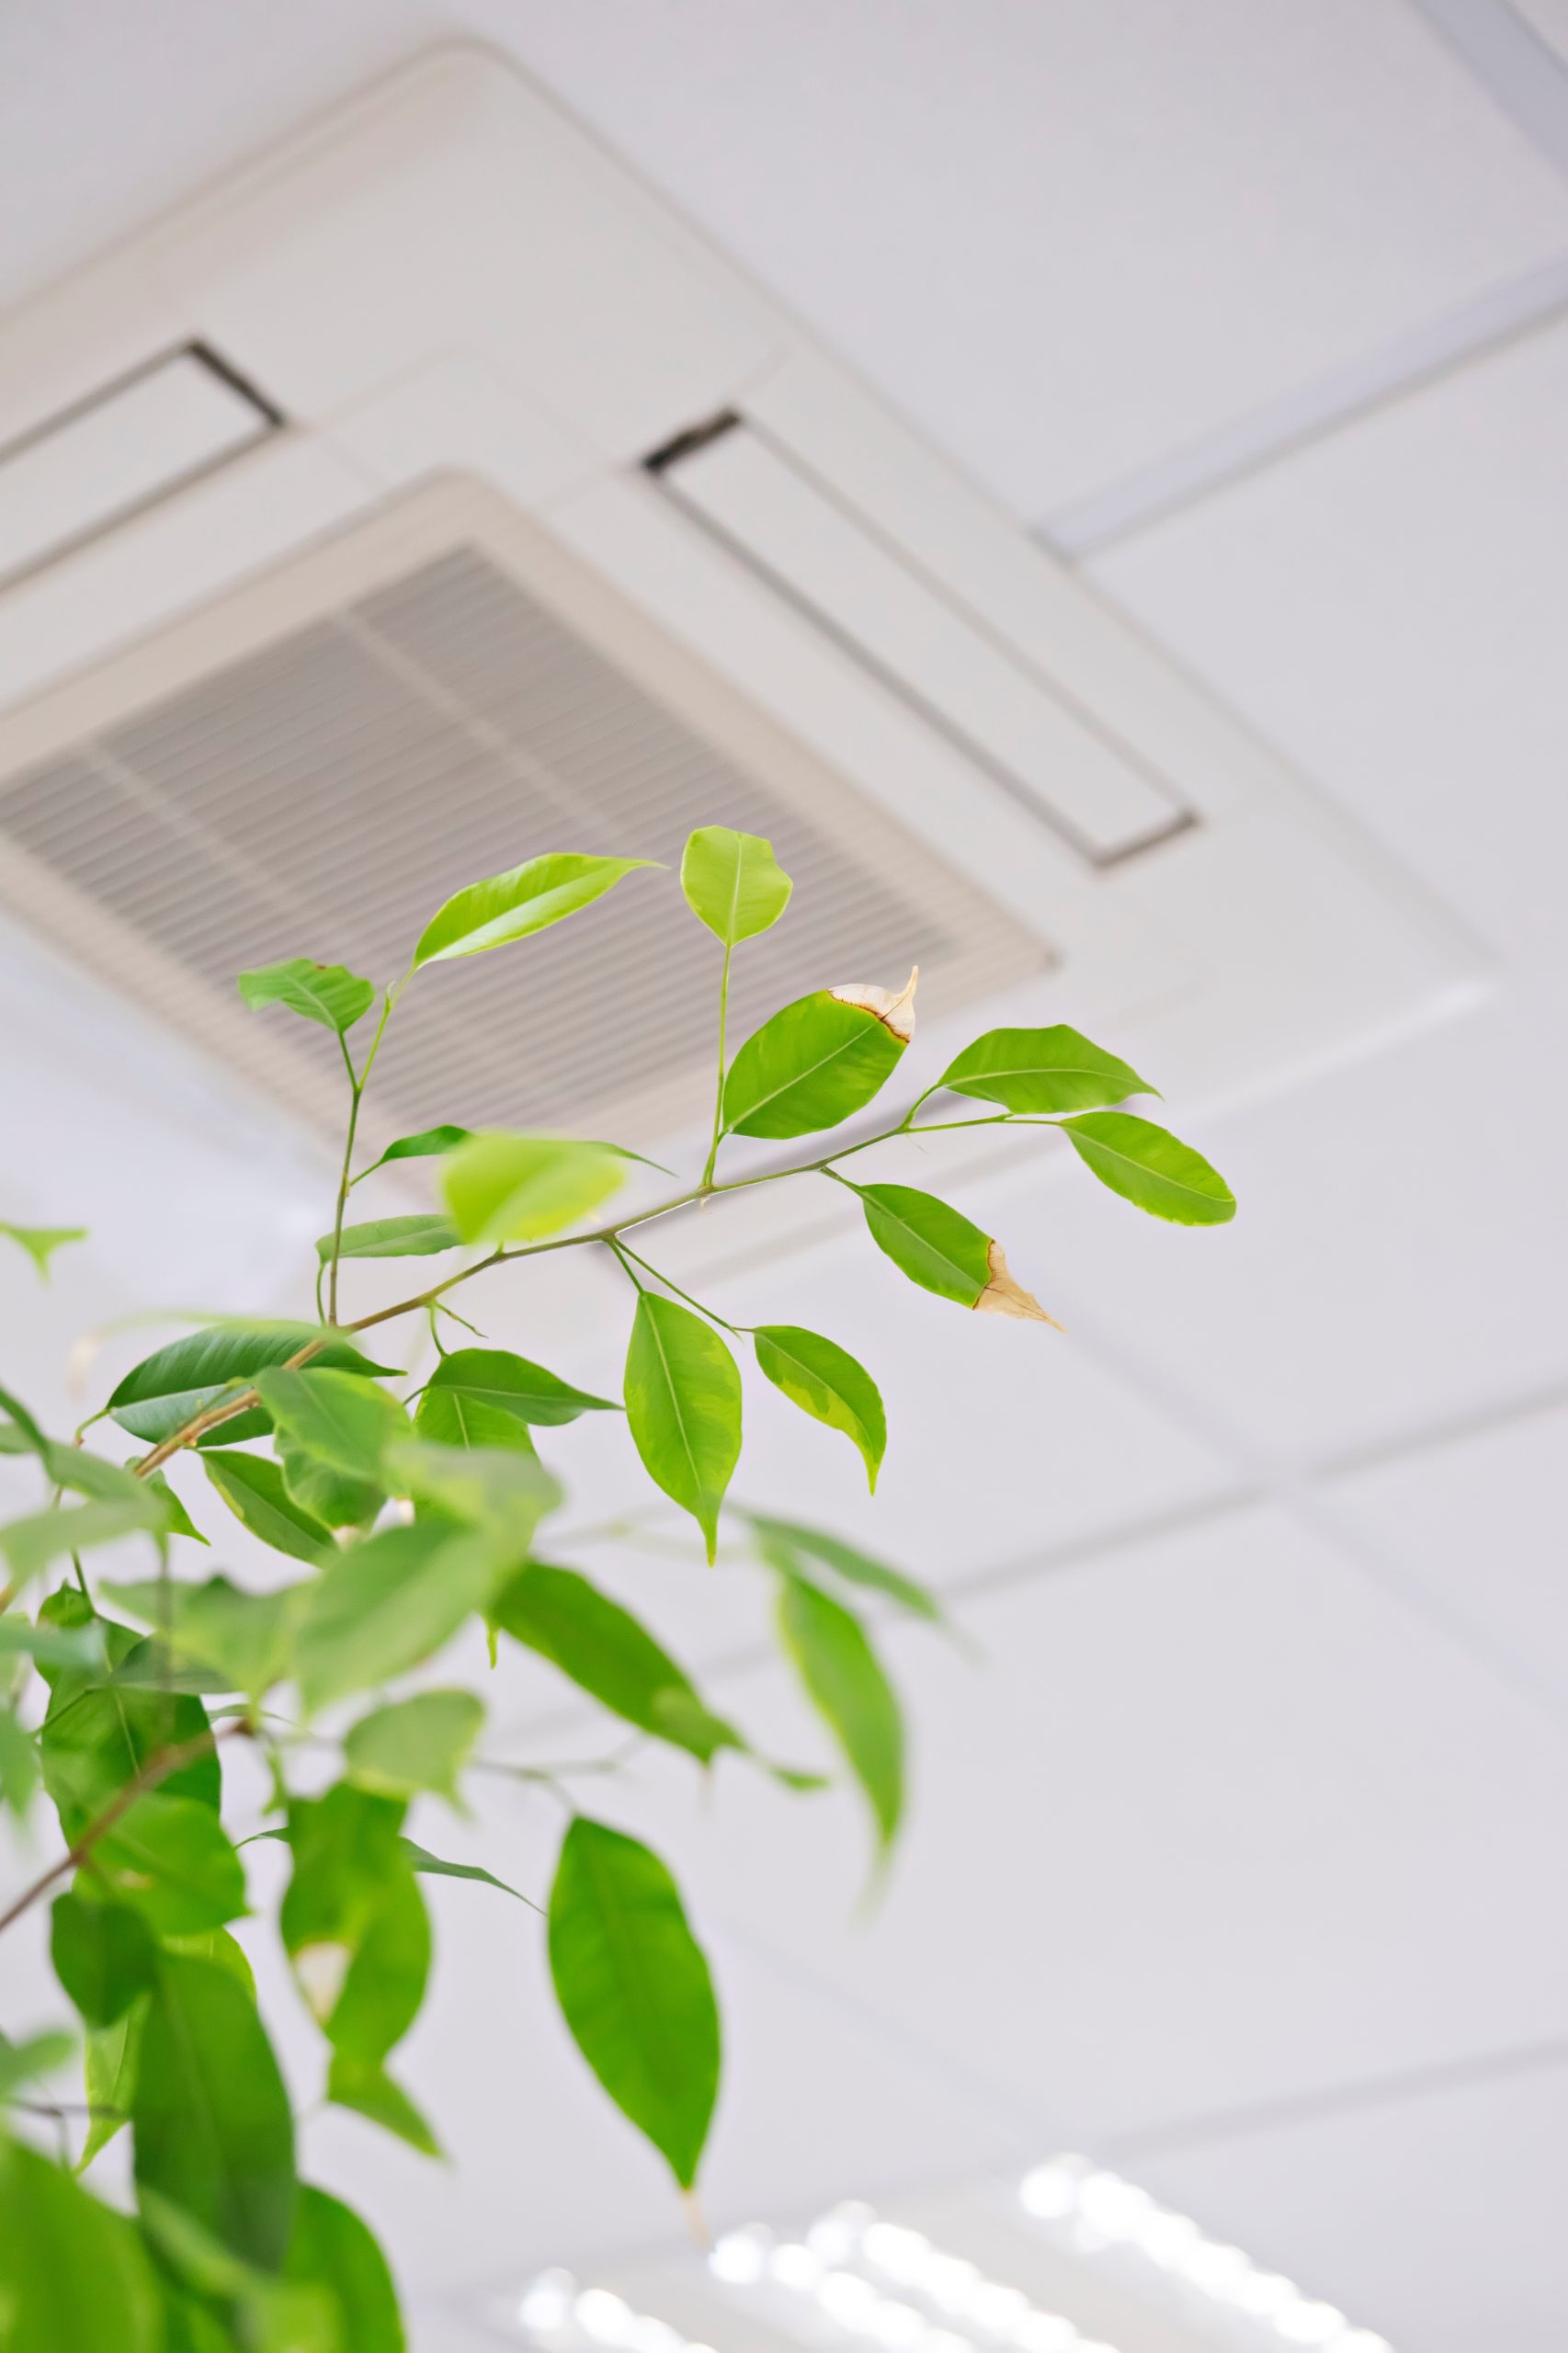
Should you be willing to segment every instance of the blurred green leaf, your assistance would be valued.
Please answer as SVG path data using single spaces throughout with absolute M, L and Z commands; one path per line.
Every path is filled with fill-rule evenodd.
M 428 1974 L 431 1943 L 427 1916 L 400 1836 L 404 1804 L 341 1781 L 317 1800 L 291 1802 L 287 1826 L 294 1870 L 278 1915 L 283 1942 L 308 2005 L 334 2049 L 352 2063 L 377 2067 L 409 2029 L 419 2009 Z
M 719 1509 L 740 1453 L 742 1438 L 742 1389 L 738 1371 L 724 1340 L 698 1315 L 662 1295 L 642 1290 L 639 1296 L 625 1368 L 625 1402 L 631 1431 L 642 1462 L 656 1484 L 696 1518 L 704 1534 L 710 1564 L 715 1558 Z
M 268 2271 L 280 2268 L 292 2234 L 297 2196 L 293 2154 L 293 2126 L 287 2091 L 255 2006 L 230 1972 L 208 1961 L 167 1954 L 162 1957 L 144 2018 L 132 2110 L 135 2177 L 139 2192 L 157 2194 L 182 2210 L 239 2259 Z
M 1062 1130 L 1087 1166 L 1109 1188 L 1150 1214 L 1170 1222 L 1190 1225 L 1211 1225 L 1228 1222 L 1235 1215 L 1235 1197 L 1215 1169 L 1195 1151 L 1156 1125 L 1133 1115 L 1103 1110 L 1061 1121 Z
M 860 1622 L 814 1585 L 791 1577 L 782 1583 L 778 1608 L 784 1648 L 794 1662 L 805 1689 L 830 1729 L 869 1803 L 882 1848 L 890 1847 L 900 1824 L 903 1797 L 903 1729 L 897 1699 Z
M 161 2300 L 150 2263 L 131 2223 L 87 2192 L 64 2169 L 20 2143 L 0 2136 L 0 2331 L 6 2353 L 166 2353 Z
M 443 2153 L 431 2126 L 410 2097 L 381 2067 L 335 2052 L 329 2069 L 326 2095 L 332 2102 L 364 2116 L 427 2156 L 439 2159 Z
M 351 1547 L 328 1568 L 312 1590 L 296 1642 L 297 1677 L 305 1708 L 311 1712 L 355 1692 L 378 1686 L 414 1666 L 441 1646 L 471 1613 L 483 1610 L 515 1560 L 483 1532 L 454 1532 L 440 1522 L 389 1528 Z
M 846 1435 L 863 1457 L 872 1494 L 886 1445 L 885 1416 L 881 1394 L 870 1376 L 855 1358 L 831 1340 L 800 1326 L 756 1326 L 752 1334 L 757 1364 L 767 1379 L 805 1413 Z
M 40 1765 L 38 1743 L 30 1731 L 20 1722 L 12 1707 L 0 1702 L 0 1801 L 17 1822 L 25 1822 L 40 1780 Z
M 122 1901 L 138 1908 L 159 1935 L 184 1935 L 218 1927 L 246 1910 L 244 1868 L 212 1810 L 198 1802 L 157 1790 L 138 1797 L 118 1822 L 101 1836 L 93 1852 L 93 1870 Z
M 147 1690 L 111 1688 L 108 1679 L 142 1640 L 131 1630 L 98 1616 L 108 1665 L 103 1669 L 43 1666 L 52 1690 L 39 1745 L 45 1787 L 60 1813 L 62 1830 L 72 1839 L 152 1757 L 166 1748 L 193 1742 L 208 1730 L 208 1716 L 199 1699 Z M 216 1811 L 222 1786 L 220 1759 L 215 1749 L 194 1757 L 161 1783 L 162 1794 L 185 1796 Z M 43 1604 L 39 1617 L 53 1626 L 80 1627 L 93 1621 L 93 1608 L 73 1585 L 61 1588 Z
M 403 1407 L 370 1381 L 348 1372 L 278 1369 L 259 1370 L 254 1384 L 272 1421 L 286 1490 L 305 1512 L 333 1527 L 362 1526 L 375 1516 L 389 1492 L 382 1463 L 389 1449 L 408 1437 L 411 1426 Z
M 51 1255 L 60 1248 L 87 1239 L 87 1230 L 83 1228 L 35 1227 L 0 1222 L 0 1234 L 7 1237 L 24 1250 L 33 1261 L 41 1279 L 48 1279 Z
M 595 901 L 629 872 L 654 862 L 638 858 L 612 858 L 575 853 L 557 853 L 535 858 L 520 866 L 460 890 L 444 904 L 423 933 L 412 958 L 415 970 L 431 962 L 477 953 L 539 932 Z
M 154 1445 L 221 1400 L 226 1391 L 251 1385 L 257 1371 L 279 1365 L 312 1341 L 324 1341 L 309 1370 L 390 1375 L 397 1369 L 374 1364 L 346 1336 L 324 1339 L 322 1327 L 296 1322 L 248 1325 L 220 1324 L 187 1336 L 152 1354 L 124 1377 L 109 1398 L 108 1410 L 122 1427 Z M 213 1441 L 226 1445 L 266 1433 L 271 1425 L 264 1410 L 251 1409 L 215 1430 Z
M 95 2029 L 113 2025 L 151 1982 L 157 1951 L 143 1913 L 128 1904 L 69 1892 L 56 1898 L 51 1907 L 51 1954 L 56 1976 L 86 2023 Z
M 680 873 L 682 891 L 693 913 L 727 948 L 767 930 L 782 915 L 791 895 L 792 882 L 777 862 L 770 841 L 722 826 L 710 826 L 694 830 L 687 840 Z
M 283 2268 L 288 2280 L 324 2290 L 332 2302 L 337 2324 L 337 2353 L 403 2353 L 406 2342 L 391 2273 L 373 2234 L 351 2209 L 318 2188 L 301 2184 L 294 2227 Z
M 404 1836 L 399 1842 L 416 1872 L 483 1882 L 528 1904 L 528 1899 L 487 1870 L 478 1866 L 450 1862 L 438 1858 Z
M 637 1620 L 575 1571 L 531 1561 L 508 1580 L 491 1607 L 492 1624 L 549 1660 L 599 1703 L 641 1730 L 678 1745 L 707 1764 L 720 1748 L 744 1746 L 736 1732 L 707 1710 L 691 1680 Z
M 962 1051 L 948 1067 L 938 1084 L 956 1092 L 998 1103 L 1017 1113 L 1052 1114 L 1118 1103 L 1129 1095 L 1157 1093 L 1130 1065 L 1063 1024 L 1036 1029 L 997 1029 L 983 1034 Z
M 545 1368 L 507 1351 L 484 1348 L 468 1348 L 452 1351 L 440 1360 L 426 1388 L 427 1398 L 432 1392 L 506 1413 L 525 1424 L 551 1427 L 565 1424 L 589 1411 L 619 1411 L 618 1403 L 577 1389 Z
M 689 1927 L 674 1881 L 661 1860 L 642 1843 L 580 1815 L 566 1833 L 550 1900 L 549 1946 L 551 1972 L 562 2011 L 579 2048 L 609 2096 L 665 2159 L 683 2189 L 695 2182 L 717 2094 L 720 2068 L 720 2026 L 708 1963 Z
M 108 1672 L 104 1643 L 96 1624 L 90 1621 L 77 1627 L 62 1628 L 43 1623 L 35 1626 L 19 1614 L 0 1615 L 0 1655 L 26 1654 L 40 1664 Z
M 320 964 L 303 957 L 282 961 L 238 974 L 237 986 L 245 1004 L 255 1010 L 275 1003 L 342 1036 L 362 1017 L 376 997 L 375 984 L 340 966 Z
M 838 1125 L 871 1101 L 901 1060 L 906 1043 L 876 1012 L 824 990 L 803 996 L 776 1013 L 739 1048 L 723 1084 L 722 1116 L 725 1131 L 775 1139 L 790 1138 Z
M 461 1689 L 427 1690 L 378 1710 L 356 1723 L 344 1737 L 344 1758 L 349 1778 L 362 1789 L 405 1799 L 424 1790 L 440 1795 L 455 1805 L 459 1802 L 458 1776 L 468 1759 L 483 1724 L 484 1708 L 477 1696 Z
M 0 2034 L 0 2102 L 6 2101 L 57 2072 L 74 2054 L 75 2040 L 70 2033 L 60 2030 L 48 2030 L 14 2041 Z
M 132 1535 L 162 1532 L 165 1511 L 158 1495 L 145 1493 L 108 1500 L 90 1499 L 77 1506 L 58 1506 L 0 1525 L 0 1550 L 12 1579 L 21 1586 L 55 1560 Z
M 289 1495 L 280 1465 L 271 1459 L 232 1449 L 213 1449 L 200 1457 L 209 1479 L 240 1521 L 262 1544 L 318 1567 L 335 1554 L 332 1530 Z
M 745 1514 L 756 1536 L 763 1558 L 781 1574 L 812 1577 L 812 1563 L 824 1567 L 851 1586 L 881 1593 L 909 1613 L 933 1623 L 941 1622 L 942 1609 L 929 1591 L 909 1577 L 823 1530 L 755 1512 Z
M 534 1135 L 487 1132 L 476 1135 L 443 1163 L 439 1179 L 458 1233 L 464 1243 L 532 1242 L 546 1239 L 578 1222 L 616 1191 L 623 1180 L 622 1157 L 603 1145 Z
M 539 1520 L 560 1501 L 561 1489 L 532 1451 L 516 1446 L 460 1448 L 415 1440 L 391 1449 L 388 1471 L 401 1491 L 419 1506 L 422 1518 L 433 1512 L 464 1523 L 488 1537 L 509 1569 L 524 1559 Z
M 435 1255 L 460 1246 L 460 1239 L 450 1219 L 434 1212 L 391 1217 L 345 1227 L 336 1248 L 341 1258 L 374 1258 Z M 334 1235 L 330 1233 L 318 1238 L 315 1247 L 319 1259 L 324 1264 L 334 1256 Z
M 105 1598 L 153 1626 L 171 1653 L 206 1665 L 218 1672 L 218 1688 L 260 1694 L 289 1673 L 293 1634 L 312 1588 L 305 1584 L 258 1593 L 248 1592 L 220 1574 L 198 1586 L 163 1580 L 104 1586 Z

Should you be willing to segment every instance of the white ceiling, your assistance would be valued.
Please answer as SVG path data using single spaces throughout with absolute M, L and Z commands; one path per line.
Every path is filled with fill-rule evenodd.
M 714 1290 L 828 1324 L 885 1376 L 894 1441 L 878 1505 L 763 1399 L 754 1406 L 747 1495 L 800 1505 L 957 1589 L 985 1662 L 897 1637 L 920 1734 L 920 1790 L 906 1855 L 877 1920 L 850 1926 L 863 1840 L 852 1811 L 734 1779 L 702 1810 L 673 1763 L 617 1796 L 678 1858 L 725 1983 L 733 2062 L 709 2188 L 716 2220 L 901 2190 L 1084 2142 L 1412 2353 L 1558 2353 L 1568 2334 L 1568 1901 L 1563 1894 L 1568 1618 L 1561 1595 L 1568 1272 L 1563 1199 L 1568 524 L 1568 190 L 1546 130 L 1568 86 L 1533 44 L 1528 106 L 1476 76 L 1523 26 L 1498 0 L 578 0 L 140 2 L 15 0 L 0 24 L 0 290 L 16 298 L 387 63 L 464 27 L 510 48 L 1033 523 L 1084 515 L 1088 576 L 1366 823 L 1471 926 L 1500 976 L 1488 1003 L 1438 1031 L 1189 1129 L 1234 1180 L 1244 1214 L 1213 1235 L 1143 1225 L 1086 1184 L 998 1174 L 972 1191 L 1071 1336 L 947 1319 L 839 1238 Z M 439 2312 L 479 2282 L 666 2236 L 673 2222 L 655 2168 L 597 2100 L 549 2019 L 528 1915 L 475 1889 L 440 1889 L 441 1975 L 406 2072 L 447 2127 L 457 2166 L 437 2172 L 341 2116 L 314 2126 L 317 2165 L 385 2219 L 422 2312 L 421 2353 L 469 2343 Z M 313 1219 L 310 1162 L 258 1144 L 245 1110 L 163 1048 L 88 1042 L 86 1006 L 11 946 L 0 959 L 0 1065 L 7 1098 L 39 1107 L 0 1148 L 7 1214 L 90 1212 L 102 1244 L 17 1308 L 50 1343 L 126 1304 L 250 1304 Z M 796 1755 L 811 1737 L 754 1654 L 760 1601 L 743 1575 L 606 1555 L 745 1720 Z M 613 1383 L 613 1334 L 543 1283 L 494 1313 L 497 1339 L 557 1330 L 562 1370 Z M 538 1885 L 551 1823 L 538 1802 L 426 1835 Z M 631 1486 L 615 1430 L 581 1426 L 561 1450 L 568 1475 L 614 1505 Z M 266 1246 L 217 1292 L 223 1229 L 261 1204 Z M 541 1679 L 516 1678 L 496 1720 L 541 1722 L 557 1703 Z M 1535 29 L 1568 49 L 1561 0 L 1528 0 Z M 1505 336 L 1499 294 L 1529 285 Z

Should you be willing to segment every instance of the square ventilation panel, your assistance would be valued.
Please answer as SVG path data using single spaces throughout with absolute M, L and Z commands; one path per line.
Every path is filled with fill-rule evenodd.
M 305 1123 L 338 1125 L 342 1071 L 328 1036 L 245 1012 L 233 989 L 238 970 L 293 953 L 345 962 L 384 982 L 398 977 L 429 914 L 460 886 L 554 848 L 643 855 L 676 868 L 689 828 L 716 821 L 771 837 L 798 890 L 785 920 L 736 962 L 731 1038 L 795 994 L 854 978 L 897 983 L 917 961 L 926 995 L 948 1013 L 1028 981 L 1052 962 L 1050 946 L 642 619 L 492 492 L 449 476 L 0 723 L 0 894 L 68 952 L 247 1075 Z M 441 1121 L 666 1137 L 701 1115 L 710 1093 L 715 965 L 669 877 L 633 876 L 597 908 L 516 950 L 441 967 L 408 995 L 378 1070 L 379 1126 L 392 1134 Z

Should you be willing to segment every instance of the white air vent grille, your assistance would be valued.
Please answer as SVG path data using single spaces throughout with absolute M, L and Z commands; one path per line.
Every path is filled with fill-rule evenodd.
M 675 865 L 692 824 L 718 821 L 769 835 L 797 882 L 797 899 L 778 930 L 745 952 L 733 995 L 733 1038 L 790 994 L 852 977 L 896 983 L 917 959 L 943 1011 L 1039 971 L 1051 960 L 1040 941 L 844 786 L 824 778 L 814 810 L 714 748 L 475 546 L 455 546 L 34 765 L 0 786 L 0 833 L 78 904 L 77 950 L 138 989 L 137 943 L 153 948 L 159 1009 L 179 1012 L 170 968 L 230 1006 L 236 970 L 291 952 L 343 961 L 381 980 L 397 975 L 426 917 L 456 887 L 542 851 L 564 847 L 647 855 Z M 592 1125 L 613 1117 L 624 1134 L 671 1131 L 699 1109 L 711 1051 L 715 958 L 666 877 L 632 876 L 597 909 L 517 950 L 440 969 L 412 992 L 387 1042 L 379 1124 L 413 1128 L 452 1118 L 472 1124 Z M 280 1060 L 274 1034 L 252 1071 L 318 1117 L 334 1062 L 329 1040 L 301 1030 Z M 13 870 L 8 888 L 27 914 L 27 890 Z M 242 1027 L 222 1046 L 245 1055 Z

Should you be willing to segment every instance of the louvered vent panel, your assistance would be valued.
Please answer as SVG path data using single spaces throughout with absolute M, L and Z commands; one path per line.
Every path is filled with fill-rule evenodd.
M 238 968 L 301 952 L 395 977 L 428 914 L 459 886 L 550 849 L 643 854 L 676 866 L 692 824 L 721 822 L 769 836 L 798 887 L 785 921 L 739 960 L 733 996 L 733 1038 L 794 993 L 849 978 L 897 983 L 916 960 L 944 1009 L 1017 980 L 1050 961 L 1042 944 L 846 789 L 822 825 L 708 745 L 482 553 L 459 547 L 0 787 L 0 828 L 77 894 L 229 1002 Z M 378 1089 L 384 1125 L 592 1125 L 614 1118 L 621 1133 L 668 1131 L 699 1109 L 710 1052 L 717 950 L 694 926 L 669 877 L 633 876 L 591 912 L 514 949 L 437 969 L 408 995 L 390 1033 Z M 332 1041 L 300 1029 L 289 1050 L 333 1067 Z M 316 1112 L 323 1096 L 309 1086 L 295 1107 Z M 278 1086 L 277 1052 L 257 1074 Z

